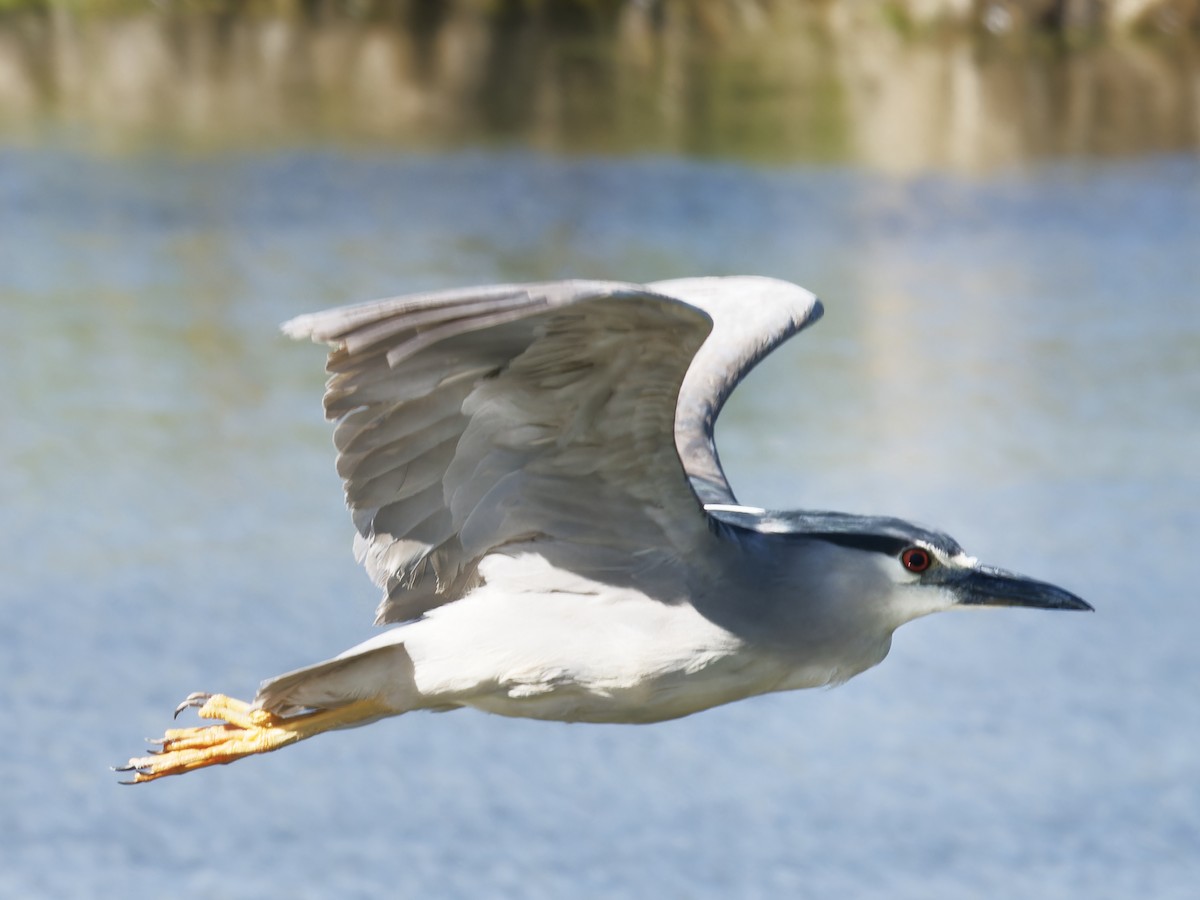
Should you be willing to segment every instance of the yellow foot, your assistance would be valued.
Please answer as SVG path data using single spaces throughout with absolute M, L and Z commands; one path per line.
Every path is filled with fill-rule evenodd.
M 176 709 L 176 715 L 188 707 L 198 707 L 198 716 L 223 721 L 218 725 L 166 730 L 163 738 L 150 741 L 160 747 L 149 756 L 131 759 L 116 771 L 135 773 L 132 780 L 124 783 L 137 784 L 210 766 L 229 763 L 249 755 L 269 752 L 324 731 L 356 724 L 388 714 L 389 710 L 375 700 L 358 701 L 345 706 L 292 716 L 279 716 L 224 695 L 192 694 Z

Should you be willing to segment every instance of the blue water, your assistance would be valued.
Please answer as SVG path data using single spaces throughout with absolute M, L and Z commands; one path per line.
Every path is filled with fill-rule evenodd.
M 54 145 L 0 149 L 0 318 L 4 423 L 0 428 L 0 711 L 0 896 L 861 897 L 1186 898 L 1200 882 L 1200 622 L 1194 546 L 1200 522 L 1200 167 L 1194 158 L 1044 165 L 982 177 L 891 178 L 848 167 L 758 168 L 666 158 L 569 159 L 518 152 L 399 157 L 332 150 L 234 155 L 114 154 Z M 740 271 L 800 281 L 826 299 L 826 319 L 763 365 L 732 400 L 718 433 L 726 466 L 743 502 L 895 513 L 943 527 L 980 558 L 1062 584 L 1095 604 L 1095 615 L 1002 611 L 937 616 L 902 628 L 888 661 L 837 690 L 768 696 L 654 727 L 572 726 L 495 718 L 476 713 L 414 714 L 195 775 L 128 789 L 109 771 L 167 725 L 171 708 L 193 689 L 250 695 L 260 679 L 331 655 L 368 635 L 377 592 L 355 565 L 321 405 L 322 352 L 279 337 L 277 322 L 323 306 L 430 287 L 571 275 L 644 279 Z

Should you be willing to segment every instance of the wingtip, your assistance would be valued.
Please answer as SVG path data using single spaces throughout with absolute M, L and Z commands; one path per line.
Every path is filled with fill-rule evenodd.
M 302 340 L 306 338 L 315 338 L 313 324 L 314 315 L 304 314 L 288 320 L 280 326 L 281 331 L 285 336 L 297 340 Z

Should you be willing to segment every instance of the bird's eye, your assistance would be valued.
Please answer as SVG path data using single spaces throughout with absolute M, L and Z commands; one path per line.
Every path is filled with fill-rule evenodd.
M 901 553 L 900 560 L 905 569 L 914 573 L 920 573 L 929 569 L 933 561 L 932 555 L 926 549 L 916 546 L 908 548 Z

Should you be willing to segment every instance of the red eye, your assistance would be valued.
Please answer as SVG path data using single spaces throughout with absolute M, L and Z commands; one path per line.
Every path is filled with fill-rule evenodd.
M 915 546 L 903 551 L 900 558 L 902 565 L 909 571 L 915 573 L 920 573 L 926 571 L 931 565 L 933 561 L 931 554 L 923 548 Z

